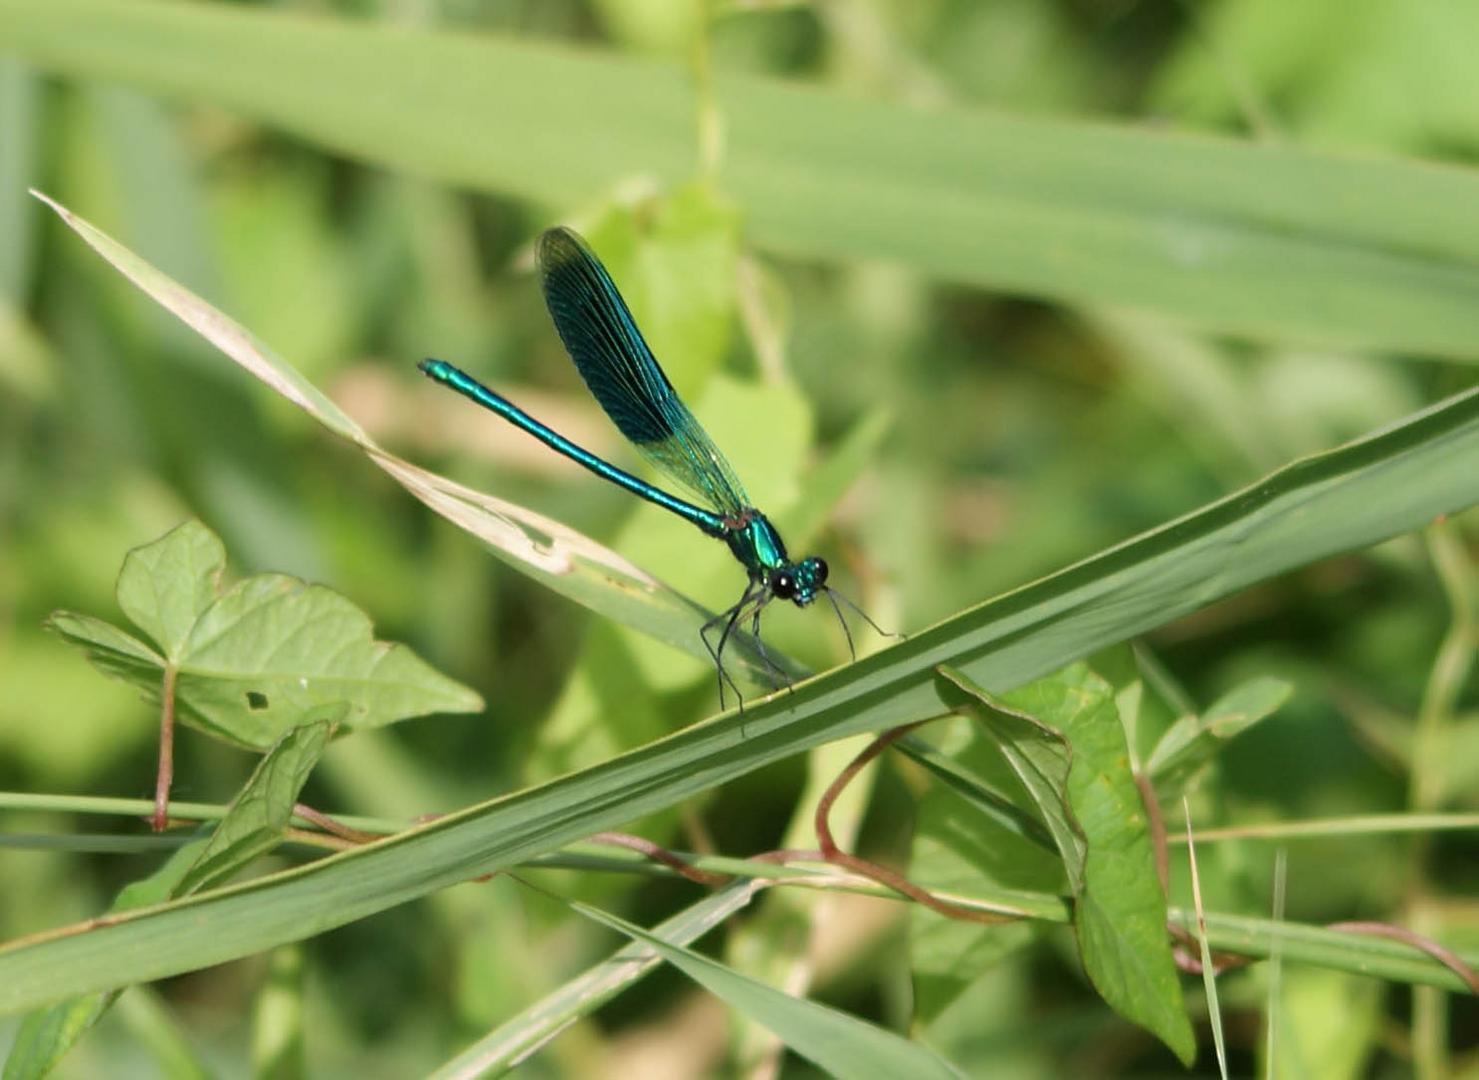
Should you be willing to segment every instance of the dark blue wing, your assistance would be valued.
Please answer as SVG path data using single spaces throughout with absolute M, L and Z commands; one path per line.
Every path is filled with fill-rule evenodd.
M 680 399 L 648 347 L 621 296 L 601 262 L 578 235 L 565 227 L 547 230 L 539 241 L 538 258 L 546 302 L 557 331 L 589 390 L 622 433 L 656 466 L 723 516 L 736 516 L 750 507 L 747 494 L 728 462 Z

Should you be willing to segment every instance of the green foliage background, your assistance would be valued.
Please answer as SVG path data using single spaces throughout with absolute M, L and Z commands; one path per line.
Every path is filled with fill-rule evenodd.
M 851 593 L 884 624 L 914 631 L 1211 501 L 1298 456 L 1332 447 L 1475 384 L 1479 311 L 1479 74 L 1462 45 L 1479 33 L 1471 5 L 1230 0 L 1214 4 L 1033 2 L 821 3 L 754 12 L 629 2 L 244 4 L 228 50 L 209 32 L 215 5 L 2 0 L 0 36 L 0 790 L 143 795 L 151 784 L 154 719 L 129 688 L 97 678 L 40 626 L 55 607 L 114 617 L 113 584 L 123 553 L 195 514 L 223 536 L 238 574 L 276 569 L 331 586 L 488 701 L 485 715 L 428 718 L 334 743 L 308 786 L 308 801 L 333 810 L 404 819 L 453 809 L 608 757 L 713 712 L 713 686 L 701 662 L 602 622 L 513 572 L 184 331 L 50 220 L 24 189 L 43 188 L 249 327 L 392 450 L 576 527 L 716 609 L 741 585 L 723 550 L 603 485 L 419 379 L 413 362 L 434 354 L 468 367 L 585 444 L 623 460 L 623 450 L 562 355 L 527 267 L 528 242 L 546 223 L 575 221 L 606 253 L 665 364 L 765 508 L 815 539 Z M 1473 514 L 1434 532 L 1313 565 L 1158 630 L 1147 644 L 1201 705 L 1254 674 L 1290 680 L 1291 702 L 1225 752 L 1194 808 L 1202 826 L 1413 810 L 1476 810 L 1479 726 L 1471 680 Z M 611 936 L 501 879 L 435 894 L 277 953 L 132 993 L 60 1070 L 77 1077 L 179 1055 L 201 1067 L 251 1058 L 252 1016 L 282 984 L 305 1017 L 313 1076 L 420 1074 L 606 953 Z M 1110 1013 L 1085 984 L 1063 936 L 1047 931 L 1013 945 L 933 1037 L 968 1067 L 1028 1075 L 1160 1073 L 1174 1059 Z M 1290 919 L 1401 918 L 1454 944 L 1476 944 L 1472 831 L 1421 839 L 1360 835 L 1290 844 Z M 744 1058 L 754 1040 L 675 973 L 663 969 L 528 1065 L 543 1075 L 611 1075 L 664 1052 L 689 1076 Z M 813 995 L 887 1026 L 906 1027 L 911 1003 L 902 905 L 843 900 L 765 923 L 776 965 L 815 950 Z M 158 854 L 86 854 L 98 829 L 136 836 L 133 822 L 6 812 L 8 832 L 90 835 L 39 850 L 0 849 L 0 937 L 93 915 Z M 1408 991 L 1327 971 L 1288 971 L 1290 1060 L 1335 1077 L 1409 1062 L 1383 1033 L 1413 1013 Z M 724 853 L 780 846 L 809 774 L 794 757 L 720 788 L 692 809 Z M 850 812 L 859 850 L 886 861 L 907 859 L 922 774 L 889 763 Z M 1223 912 L 1268 913 L 1273 845 L 1238 841 L 1203 851 L 1202 889 Z M 650 926 L 694 900 L 686 885 L 549 871 L 544 883 Z M 179 797 L 225 802 L 255 762 L 186 731 L 179 740 Z M 1412 1028 L 1417 1063 L 1474 1062 L 1472 999 L 1456 998 Z M 847 658 L 826 613 L 770 611 L 766 638 L 817 669 Z M 1258 968 L 1223 982 L 1235 1067 L 1253 1069 L 1265 974 Z M 815 477 L 854 444 L 872 451 L 836 506 Z M 637 826 L 682 846 L 676 813 Z M 1444 727 L 1436 752 L 1413 723 L 1437 710 Z M 736 932 L 728 959 L 764 947 Z M 813 785 L 842 764 L 813 757 Z

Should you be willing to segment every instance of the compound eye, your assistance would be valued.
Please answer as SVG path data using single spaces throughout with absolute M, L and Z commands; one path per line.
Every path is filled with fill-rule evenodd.
M 811 561 L 813 565 L 815 584 L 819 586 L 823 585 L 827 579 L 829 570 L 828 565 L 825 560 L 819 557 L 813 557 Z
M 795 579 L 789 571 L 779 571 L 773 575 L 770 583 L 771 589 L 775 596 L 783 600 L 788 600 L 793 598 L 795 594 Z

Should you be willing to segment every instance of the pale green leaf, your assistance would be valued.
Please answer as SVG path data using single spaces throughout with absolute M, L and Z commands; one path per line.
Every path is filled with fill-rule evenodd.
M 1281 993 L 1269 1005 L 1277 1014 L 1278 1036 L 1271 1061 L 1263 1062 L 1263 1075 L 1308 1078 L 1312 1080 L 1354 1080 L 1371 1075 L 1371 1060 L 1381 1046 L 1384 1031 L 1383 986 L 1376 980 L 1336 972 L 1286 966 L 1281 982 Z
M 339 702 L 310 709 L 302 723 L 284 733 L 264 755 L 173 894 L 184 896 L 225 880 L 278 844 L 291 820 L 298 796 L 332 735 L 334 728 L 349 709 L 345 703 Z
M 275 573 L 254 575 L 214 596 L 224 555 L 218 539 L 202 524 L 190 523 L 130 555 L 120 580 L 120 600 L 127 596 L 126 608 L 171 642 L 177 719 L 235 743 L 263 750 L 285 732 L 310 719 L 316 707 L 346 702 L 345 725 L 352 729 L 372 728 L 430 712 L 471 712 L 483 708 L 479 695 L 434 670 L 405 646 L 373 640 L 370 618 L 348 600 L 327 588 Z M 166 661 L 129 634 L 92 617 L 57 611 L 46 625 L 83 650 L 102 671 L 139 686 L 151 700 L 158 700 Z
M 681 395 L 690 400 L 718 366 L 730 344 L 734 321 L 736 264 L 739 253 L 739 215 L 737 209 L 708 184 L 692 183 L 680 186 L 652 206 L 644 205 L 635 210 L 614 204 L 587 230 L 587 239 L 600 255 L 628 302 L 646 341 Z
M 192 632 L 178 670 L 177 693 L 181 719 L 248 746 L 263 748 L 285 731 L 301 723 L 315 706 L 342 701 L 350 705 L 344 724 L 351 729 L 366 729 L 431 712 L 474 712 L 483 708 L 480 696 L 436 671 L 403 645 L 373 640 L 371 621 L 358 607 L 332 590 L 278 574 L 260 574 L 239 582 L 203 613 Z

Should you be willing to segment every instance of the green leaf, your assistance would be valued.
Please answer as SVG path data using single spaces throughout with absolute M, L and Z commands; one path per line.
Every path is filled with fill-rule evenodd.
M 230 876 L 281 841 L 301 789 L 328 742 L 334 724 L 347 708 L 341 703 L 316 710 L 322 716 L 288 732 L 265 755 L 223 817 L 210 832 L 180 847 L 152 875 L 123 887 L 109 909 L 110 915 L 139 909 L 189 894 Z M 48 1074 L 64 1054 L 115 1002 L 122 989 L 114 989 L 59 1003 L 25 1017 L 6 1063 L 2 1080 L 33 1080 Z
M 305 960 L 302 946 L 290 945 L 273 950 L 268 960 L 268 976 L 258 993 L 254 1008 L 252 1042 L 252 1076 L 257 1080 L 300 1080 L 308 1075 L 305 1050 L 306 1036 L 304 989 Z
M 178 662 L 182 657 L 185 642 L 199 617 L 218 595 L 218 584 L 226 562 L 225 548 L 217 536 L 197 520 L 186 521 L 156 541 L 130 551 L 124 561 L 117 585 L 117 600 L 122 611 L 159 646 L 167 660 Z
M 1272 1061 L 1265 1060 L 1259 1073 L 1266 1076 L 1304 1077 L 1313 1080 L 1349 1080 L 1372 1075 L 1371 1059 L 1383 1042 L 1383 986 L 1373 979 L 1332 972 L 1290 967 L 1284 972 L 1280 995 L 1269 1003 L 1276 1015 L 1266 1021 L 1277 1026 L 1277 1038 L 1272 1048 Z M 1267 1045 L 1261 1057 L 1268 1058 Z
M 1237 334 L 1474 358 L 1479 352 L 1479 233 L 1479 178 L 1472 169 L 1179 134 L 1137 126 L 1022 116 L 953 104 L 921 109 L 746 75 L 727 75 L 714 86 L 726 137 L 718 181 L 743 209 L 750 239 L 802 258 L 885 259 L 943 279 L 1073 303 L 1138 309 Z M 352 158 L 548 205 L 590 205 L 634 175 L 669 186 L 689 179 L 694 168 L 691 93 L 676 65 L 488 33 L 461 34 L 349 20 L 303 20 L 285 12 L 140 0 L 0 0 L 0 37 L 15 54 L 55 74 L 121 81 L 184 101 L 230 109 Z
M 794 997 L 702 955 L 598 909 L 572 901 L 570 908 L 655 950 L 666 960 L 723 1001 L 775 1033 L 791 1049 L 835 1076 L 866 1078 L 894 1076 L 955 1078 L 960 1073 L 926 1047 L 812 1001 Z
M 739 212 L 707 183 L 688 183 L 677 188 L 651 206 L 643 205 L 635 209 L 613 204 L 587 232 L 587 238 L 602 257 L 630 305 L 645 338 L 679 392 L 690 401 L 719 364 L 729 346 L 734 322 L 736 262 L 739 254 Z
M 360 609 L 334 591 L 279 574 L 261 574 L 243 580 L 216 596 L 225 553 L 218 539 L 203 525 L 192 521 L 128 556 L 119 583 L 120 604 L 161 642 L 176 673 L 176 715 L 181 721 L 237 744 L 260 749 L 313 716 L 318 707 L 344 701 L 349 707 L 343 722 L 355 729 L 375 727 L 425 713 L 477 711 L 483 707 L 479 695 L 435 671 L 405 646 L 374 641 L 370 620 Z M 166 661 L 131 635 L 90 617 L 58 611 L 46 625 L 82 649 L 100 670 L 141 687 L 151 699 L 158 699 Z
M 1284 680 L 1268 677 L 1258 677 L 1239 685 L 1219 699 L 1201 716 L 1193 715 L 1182 717 L 1162 736 L 1146 765 L 1145 772 L 1152 779 L 1158 795 L 1164 799 L 1178 797 L 1194 775 L 1217 755 L 1225 744 L 1279 709 L 1292 693 L 1293 686 Z
M 970 711 L 998 740 L 1003 752 L 1038 804 L 1062 850 L 1075 897 L 1074 923 L 1085 971 L 1101 995 L 1117 1012 L 1158 1035 L 1188 1066 L 1196 1056 L 1195 1038 L 1186 1014 L 1166 928 L 1167 902 L 1158 880 L 1145 810 L 1130 766 L 1127 743 L 1110 685 L 1080 663 L 998 697 L 985 691 L 959 672 L 940 669 L 955 687 L 980 703 Z

